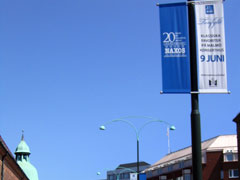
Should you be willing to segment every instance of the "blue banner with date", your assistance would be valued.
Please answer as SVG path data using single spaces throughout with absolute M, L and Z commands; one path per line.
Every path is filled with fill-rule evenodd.
M 191 89 L 190 82 L 190 64 L 189 51 L 188 28 L 187 7 L 186 3 L 174 3 L 172 4 L 167 4 L 159 5 L 160 11 L 160 21 L 161 47 L 162 81 L 162 93 L 190 93 Z

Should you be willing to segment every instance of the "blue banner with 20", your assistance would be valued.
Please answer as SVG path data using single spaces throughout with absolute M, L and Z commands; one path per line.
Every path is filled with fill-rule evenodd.
M 173 4 L 167 4 L 159 5 L 160 11 L 160 16 L 161 50 L 162 74 L 162 89 L 163 93 L 190 93 L 191 89 L 190 84 L 190 67 L 189 48 L 188 29 L 187 8 L 186 3 L 175 3 Z

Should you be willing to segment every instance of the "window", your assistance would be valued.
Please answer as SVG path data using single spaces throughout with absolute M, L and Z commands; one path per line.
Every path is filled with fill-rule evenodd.
M 130 174 L 128 173 L 124 173 L 123 175 L 123 179 L 128 179 L 130 176 Z
M 123 180 L 123 174 L 122 173 L 119 175 L 121 180 L 122 178 Z
M 179 177 L 177 177 L 176 180 L 183 180 L 183 176 Z
M 184 168 L 184 161 L 181 161 L 179 164 L 179 168 L 181 169 Z
M 114 180 L 114 175 L 108 175 L 108 179 L 110 180 Z
M 185 174 L 184 176 L 184 180 L 191 180 L 191 174 Z
M 229 153 L 224 154 L 224 161 L 227 162 L 234 161 L 238 161 L 238 157 L 237 153 L 235 153 L 229 152 L 231 153 L 227 152 Z
M 189 169 L 184 169 L 182 173 L 183 173 L 183 180 L 191 180 L 191 170 Z
M 167 176 L 159 176 L 159 180 L 167 180 Z
M 229 178 L 238 178 L 239 176 L 239 174 L 238 169 L 230 169 L 229 172 Z
M 147 176 L 152 176 L 152 171 L 148 171 L 147 174 Z
M 222 169 L 220 173 L 220 178 L 223 179 L 224 179 L 224 171 Z
M 29 156 L 25 155 L 23 157 L 24 160 L 28 161 L 28 157 Z
M 169 165 L 171 166 L 168 166 L 168 171 L 172 171 L 173 169 L 173 165 Z
M 233 161 L 233 153 L 227 153 L 226 156 L 226 160 L 229 161 Z
M 17 155 L 16 159 L 19 161 L 23 160 L 22 159 L 21 155 Z

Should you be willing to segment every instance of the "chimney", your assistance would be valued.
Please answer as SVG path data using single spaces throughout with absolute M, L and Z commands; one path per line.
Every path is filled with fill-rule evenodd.
M 233 120 L 236 124 L 237 133 L 237 137 L 238 151 L 238 170 L 240 173 L 240 112 Z

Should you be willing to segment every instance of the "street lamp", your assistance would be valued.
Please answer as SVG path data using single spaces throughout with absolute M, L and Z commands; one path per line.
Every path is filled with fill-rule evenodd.
M 137 142 L 137 171 L 138 177 L 137 179 L 139 180 L 139 171 L 140 173 L 139 168 L 139 135 L 143 128 L 147 125 L 154 122 L 158 122 L 166 124 L 169 128 L 169 130 L 174 130 L 176 129 L 175 126 L 172 125 L 165 121 L 160 120 L 155 118 L 144 116 L 128 116 L 126 117 L 115 119 L 106 123 L 105 125 L 102 125 L 98 128 L 101 130 L 106 130 L 106 125 L 110 124 L 114 122 L 123 122 L 131 126 L 134 130 L 136 134 Z M 130 118 L 141 118 L 152 119 L 150 120 L 145 123 L 138 129 L 134 126 L 134 124 L 127 120 L 125 120 Z

